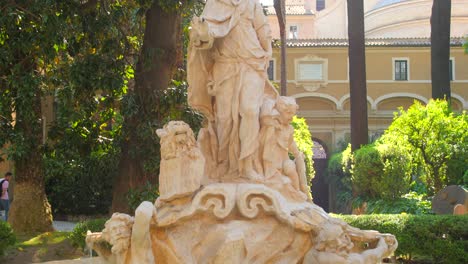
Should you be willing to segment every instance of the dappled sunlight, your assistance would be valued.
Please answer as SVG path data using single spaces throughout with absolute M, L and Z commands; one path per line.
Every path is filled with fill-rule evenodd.
M 51 244 L 56 244 L 61 242 L 65 240 L 67 237 L 69 233 L 67 232 L 46 232 L 31 238 L 28 240 L 19 243 L 18 246 L 35 246 Z

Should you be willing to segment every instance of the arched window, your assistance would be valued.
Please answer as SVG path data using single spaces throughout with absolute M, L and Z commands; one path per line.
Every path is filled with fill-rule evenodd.
M 316 0 L 316 9 L 317 11 L 321 11 L 321 10 L 325 9 L 325 0 Z

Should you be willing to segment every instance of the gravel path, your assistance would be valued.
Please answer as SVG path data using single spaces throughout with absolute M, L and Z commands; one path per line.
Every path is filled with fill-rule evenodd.
M 58 221 L 53 221 L 53 226 L 55 230 L 60 231 L 64 231 L 71 232 L 76 225 L 78 223 L 74 222 Z

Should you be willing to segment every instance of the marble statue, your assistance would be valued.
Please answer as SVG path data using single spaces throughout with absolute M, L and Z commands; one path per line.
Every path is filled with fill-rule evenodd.
M 204 168 L 205 160 L 200 150 L 197 145 L 193 132 L 187 124 L 181 121 L 171 121 L 162 128 L 155 131 L 161 140 L 161 156 L 159 182 L 159 191 L 161 200 L 169 200 L 191 194 L 195 191 L 200 188 L 204 174 Z
M 152 242 L 150 236 L 150 228 L 153 217 L 154 207 L 152 203 L 145 201 L 135 210 L 135 217 L 120 213 L 114 213 L 111 218 L 106 223 L 103 232 L 91 233 L 89 230 L 85 241 L 89 247 L 96 251 L 103 260 L 108 263 L 124 264 L 127 263 L 139 263 L 143 264 L 156 263 L 153 255 L 152 246 Z
M 161 141 L 161 162 L 159 178 L 160 197 L 153 203 L 144 202 L 137 209 L 134 217 L 123 214 L 114 214 L 102 232 L 88 234 L 87 243 L 108 263 L 234 263 L 364 263 L 377 263 L 394 252 L 398 244 L 393 235 L 353 228 L 341 220 L 331 217 L 321 208 L 312 202 L 307 181 L 304 154 L 300 152 L 294 140 L 294 130 L 290 123 L 298 108 L 294 98 L 280 96 L 267 78 L 266 69 L 271 53 L 270 30 L 258 0 L 207 0 L 202 16 L 192 18 L 188 59 L 189 104 L 205 116 L 206 122 L 196 138 L 189 126 L 181 121 L 171 121 L 156 132 Z
M 297 190 L 301 192 L 310 199 L 310 193 L 307 181 L 304 157 L 303 153 L 299 151 L 293 137 L 294 135 L 294 129 L 290 124 L 293 117 L 296 113 L 298 106 L 295 101 L 295 99 L 290 97 L 280 96 L 276 100 L 268 99 L 264 100 L 261 110 L 260 119 L 261 128 L 260 135 L 260 155 L 263 167 L 265 180 L 268 184 L 277 183 L 289 183 Z M 294 155 L 296 161 L 292 161 L 289 157 L 289 153 Z M 278 187 L 283 189 L 283 186 Z
M 266 79 L 268 63 L 271 56 L 271 32 L 260 3 L 256 0 L 224 1 L 215 0 L 206 2 L 205 8 L 200 18 L 195 17 L 192 22 L 191 43 L 189 47 L 188 63 L 189 101 L 192 107 L 206 114 L 216 135 L 216 147 L 212 155 L 217 162 L 215 175 L 230 179 L 242 177 L 253 180 L 260 178 L 260 169 L 255 166 L 256 153 L 259 147 L 259 133 L 260 129 L 259 116 L 263 97 L 267 94 L 277 95 L 276 91 Z

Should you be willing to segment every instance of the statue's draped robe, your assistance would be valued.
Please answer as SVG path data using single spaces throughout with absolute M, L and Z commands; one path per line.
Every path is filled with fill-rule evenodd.
M 275 96 L 276 92 L 271 86 L 267 79 L 266 71 L 271 54 L 271 49 L 265 47 L 265 43 L 271 44 L 270 30 L 261 6 L 257 0 L 208 0 L 201 18 L 208 22 L 210 32 L 215 39 L 212 49 L 206 50 L 197 49 L 190 45 L 189 52 L 188 72 L 189 90 L 189 104 L 206 115 L 210 121 L 214 122 L 213 134 L 216 134 L 217 146 L 212 155 L 216 161 L 218 168 L 218 175 L 238 175 L 242 165 L 242 160 L 254 155 L 259 146 L 259 132 L 260 128 L 259 117 L 260 106 L 264 95 L 269 94 Z

